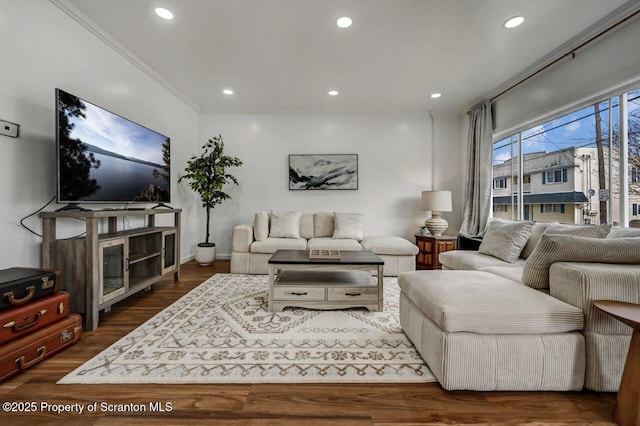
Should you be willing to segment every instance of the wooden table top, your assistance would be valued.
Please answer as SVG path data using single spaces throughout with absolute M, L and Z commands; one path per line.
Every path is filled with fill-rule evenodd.
M 613 317 L 636 330 L 640 330 L 640 304 L 617 301 L 605 300 L 597 300 L 593 302 L 594 306 L 602 311 L 607 313 Z
M 341 259 L 309 259 L 309 250 L 277 250 L 268 261 L 269 264 L 309 264 L 332 265 L 383 265 L 385 262 L 373 253 L 365 250 L 349 251 L 341 251 Z

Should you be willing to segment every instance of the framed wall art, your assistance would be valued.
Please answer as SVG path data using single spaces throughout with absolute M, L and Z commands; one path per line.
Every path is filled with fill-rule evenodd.
M 289 190 L 358 190 L 358 158 L 357 154 L 308 154 L 297 155 L 293 154 L 289 156 Z

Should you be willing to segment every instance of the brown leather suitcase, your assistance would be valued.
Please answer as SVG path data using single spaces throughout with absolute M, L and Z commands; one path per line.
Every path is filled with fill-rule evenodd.
M 71 314 L 67 317 L 25 336 L 0 346 L 0 382 L 21 372 L 77 342 L 80 338 L 82 327 L 82 317 L 77 314 Z
M 0 270 L 0 310 L 22 305 L 32 300 L 53 294 L 58 291 L 60 284 L 60 273 L 57 271 L 42 269 L 14 267 L 8 269 Z
M 0 311 L 0 345 L 42 328 L 50 324 L 69 316 L 69 307 L 70 301 L 69 294 L 61 291 L 53 295 L 44 297 L 27 303 L 23 305 Z

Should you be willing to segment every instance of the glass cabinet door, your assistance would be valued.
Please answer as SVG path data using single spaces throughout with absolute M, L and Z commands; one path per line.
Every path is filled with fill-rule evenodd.
M 99 243 L 100 277 L 100 303 L 105 302 L 125 292 L 128 287 L 128 240 L 124 239 L 107 241 Z
M 176 269 L 176 245 L 177 241 L 176 234 L 176 230 L 172 230 L 168 231 L 163 231 L 163 246 L 162 275 L 173 270 Z

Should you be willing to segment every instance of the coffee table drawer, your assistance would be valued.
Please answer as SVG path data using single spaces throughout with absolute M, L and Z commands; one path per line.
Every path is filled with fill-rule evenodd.
M 288 286 L 276 286 L 274 289 L 274 300 L 296 300 L 323 301 L 325 296 L 325 287 L 315 287 L 317 288 L 310 287 Z
M 338 287 L 329 287 L 327 301 L 357 301 L 378 302 L 378 291 L 377 287 L 365 287 L 367 288 L 359 287 L 354 288 Z

